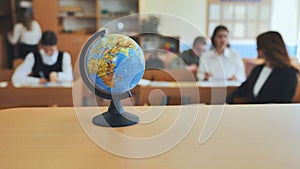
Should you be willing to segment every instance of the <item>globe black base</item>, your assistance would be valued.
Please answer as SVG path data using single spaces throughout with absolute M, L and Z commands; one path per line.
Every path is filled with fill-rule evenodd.
M 139 116 L 127 112 L 117 113 L 105 112 L 105 113 L 95 116 L 92 121 L 95 125 L 106 127 L 121 127 L 130 126 L 138 123 L 139 121 Z

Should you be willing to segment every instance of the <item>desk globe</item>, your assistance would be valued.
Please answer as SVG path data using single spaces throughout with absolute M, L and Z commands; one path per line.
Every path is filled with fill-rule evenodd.
M 139 122 L 139 117 L 133 114 L 124 111 L 120 100 L 131 96 L 130 90 L 136 86 L 144 74 L 145 66 L 145 62 L 143 52 L 137 43 L 127 36 L 120 34 L 106 34 L 104 30 L 100 32 L 97 32 L 87 41 L 82 50 L 80 56 L 80 71 L 82 79 L 87 87 L 98 96 L 107 99 L 111 100 L 108 111 L 102 114 L 95 116 L 92 121 L 96 125 L 108 127 L 121 127 L 135 124 Z

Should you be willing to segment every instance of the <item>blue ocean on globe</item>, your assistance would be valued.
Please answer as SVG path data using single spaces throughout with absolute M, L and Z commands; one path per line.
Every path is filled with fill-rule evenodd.
M 141 49 L 137 43 L 133 40 L 127 36 L 118 34 L 108 34 L 94 41 L 87 50 L 86 65 L 87 70 L 89 78 L 98 89 L 109 94 L 111 93 L 116 94 L 120 93 L 120 94 L 130 90 L 136 86 L 143 76 L 145 67 L 145 62 L 143 53 Z

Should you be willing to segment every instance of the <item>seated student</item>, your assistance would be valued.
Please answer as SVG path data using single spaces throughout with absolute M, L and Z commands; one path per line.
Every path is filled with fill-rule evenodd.
M 198 37 L 194 39 L 194 40 L 192 49 L 185 50 L 184 52 L 183 52 L 171 62 L 170 67 L 173 68 L 186 68 L 192 71 L 196 71 L 198 69 L 200 57 L 203 52 L 205 51 L 206 43 L 206 39 L 203 37 Z
M 246 81 L 230 95 L 227 99 L 227 103 L 235 103 L 236 98 L 240 98 L 243 97 L 244 102 L 249 103 L 291 103 L 298 83 L 297 76 L 298 71 L 292 65 L 284 42 L 281 36 L 278 32 L 269 31 L 261 34 L 257 38 L 257 52 L 260 57 L 264 58 L 265 62 L 264 64 L 256 66 L 251 73 Z
M 216 27 L 211 38 L 212 46 L 210 50 L 203 53 L 200 59 L 200 65 L 198 71 L 198 79 L 201 81 L 205 80 L 218 81 L 222 81 L 231 80 L 243 82 L 246 78 L 244 64 L 240 56 L 236 52 L 229 48 L 230 46 L 228 40 L 229 30 L 224 26 L 221 25 Z
M 164 66 L 164 62 L 160 59 L 158 57 L 158 52 L 154 52 L 152 53 L 151 53 L 149 57 L 145 62 L 145 68 L 148 69 L 162 69 L 166 66 Z
M 54 32 L 50 31 L 45 31 L 42 35 L 41 39 L 40 44 L 41 49 L 37 52 L 32 52 L 27 55 L 23 63 L 17 67 L 12 77 L 12 81 L 15 86 L 24 85 L 29 85 L 44 84 L 48 82 L 71 82 L 73 78 L 72 75 L 72 71 L 71 58 L 69 54 L 65 52 L 58 51 L 57 46 L 57 38 Z

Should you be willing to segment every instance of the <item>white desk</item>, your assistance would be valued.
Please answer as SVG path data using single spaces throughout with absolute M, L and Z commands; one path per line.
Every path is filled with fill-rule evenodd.
M 198 108 L 198 117 L 191 131 L 183 141 L 169 151 L 154 157 L 143 159 L 134 159 L 117 156 L 101 149 L 90 139 L 81 127 L 73 108 L 29 108 L 0 110 L 0 168 L 7 169 L 65 169 L 76 168 L 127 169 L 155 168 L 178 169 L 197 169 L 202 168 L 211 169 L 300 169 L 300 105 L 269 105 L 225 106 L 223 118 L 218 128 L 212 137 L 204 144 L 199 144 L 198 140 L 201 129 L 211 106 L 202 106 Z M 168 107 L 125 107 L 126 110 L 131 112 L 146 111 L 150 115 L 158 111 L 163 113 L 157 121 L 147 124 L 140 124 L 133 126 L 114 130 L 99 127 L 98 129 L 104 131 L 108 140 L 111 133 L 116 131 L 122 134 L 144 138 L 161 132 L 171 125 L 181 107 L 172 106 Z M 111 144 L 120 146 L 134 153 L 140 151 L 135 146 L 121 140 L 111 139 Z M 83 114 L 89 123 L 90 118 L 98 113 L 87 107 Z M 195 106 L 184 107 L 184 113 L 188 114 L 195 110 Z M 169 141 L 162 140 L 157 146 Z M 151 149 L 157 148 L 154 146 L 144 147 Z M 101 112 L 107 108 L 100 108 Z M 97 127 L 85 123 L 93 128 Z M 104 133 L 99 131 L 99 135 Z

